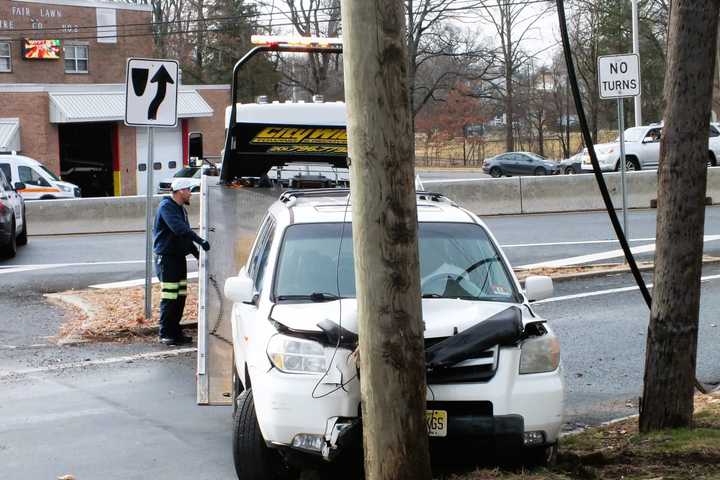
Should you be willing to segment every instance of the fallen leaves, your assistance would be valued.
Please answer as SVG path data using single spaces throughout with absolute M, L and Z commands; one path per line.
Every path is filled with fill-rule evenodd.
M 137 287 L 110 289 L 96 289 L 62 292 L 49 297 L 50 301 L 61 306 L 65 311 L 65 321 L 59 331 L 57 339 L 61 342 L 76 339 L 109 340 L 127 341 L 128 339 L 155 336 L 159 318 L 160 287 L 157 283 L 152 290 L 153 318 L 146 320 L 144 314 L 144 287 Z M 193 323 L 197 321 L 197 283 L 188 284 L 188 293 L 182 323 Z

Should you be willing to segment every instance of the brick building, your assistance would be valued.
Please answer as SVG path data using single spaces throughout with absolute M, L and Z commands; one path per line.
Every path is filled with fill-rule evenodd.
M 124 126 L 125 66 L 128 57 L 154 58 L 151 25 L 151 6 L 89 0 L 0 0 L 0 153 L 14 151 L 36 159 L 66 180 L 79 185 L 86 196 L 131 195 L 144 192 L 147 148 L 147 130 Z M 183 166 L 187 158 L 187 134 L 191 131 L 203 132 L 205 140 L 205 155 L 219 156 L 223 141 L 225 107 L 229 102 L 229 85 L 194 86 L 180 85 L 178 97 L 178 128 L 156 129 L 154 155 L 154 177 L 156 182 L 170 176 Z

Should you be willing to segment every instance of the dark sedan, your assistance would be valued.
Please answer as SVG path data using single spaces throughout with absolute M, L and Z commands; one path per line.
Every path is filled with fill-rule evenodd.
M 486 159 L 483 164 L 483 171 L 495 178 L 503 176 L 526 175 L 552 175 L 560 173 L 560 167 L 558 163 L 544 158 L 531 152 L 508 152 Z

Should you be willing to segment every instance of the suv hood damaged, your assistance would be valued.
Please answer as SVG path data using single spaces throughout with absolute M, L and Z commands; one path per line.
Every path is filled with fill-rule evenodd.
M 270 320 L 290 331 L 311 336 L 324 335 L 328 328 L 329 322 L 336 324 L 343 330 L 357 335 L 357 303 L 355 299 L 344 299 L 335 301 L 316 303 L 287 303 L 275 304 L 270 314 Z M 510 309 L 508 303 L 473 301 L 464 301 L 459 305 L 457 299 L 424 299 L 423 304 L 423 318 L 425 325 L 425 338 L 440 338 L 449 337 L 472 328 Z M 517 318 L 517 330 L 522 331 L 524 326 L 539 320 L 531 315 L 528 309 L 521 309 L 519 304 L 511 307 L 513 317 Z

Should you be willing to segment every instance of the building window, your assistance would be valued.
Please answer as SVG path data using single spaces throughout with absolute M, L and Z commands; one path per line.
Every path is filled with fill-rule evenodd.
M 12 67 L 11 62 L 11 49 L 10 42 L 0 41 L 0 72 L 10 72 Z
M 68 45 L 64 47 L 64 51 L 65 73 L 88 73 L 88 46 L 84 45 Z

